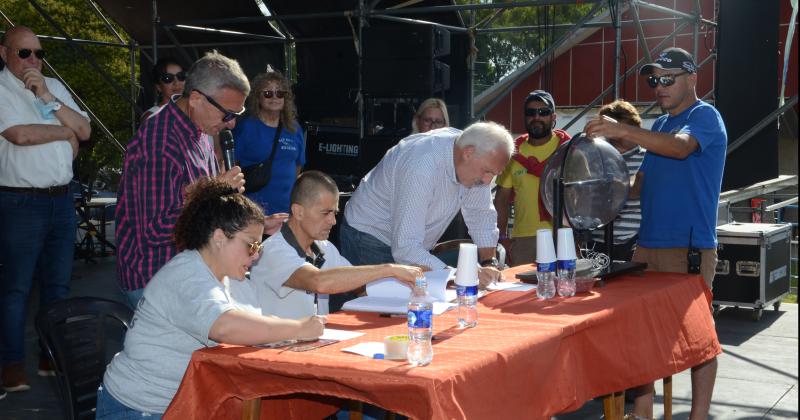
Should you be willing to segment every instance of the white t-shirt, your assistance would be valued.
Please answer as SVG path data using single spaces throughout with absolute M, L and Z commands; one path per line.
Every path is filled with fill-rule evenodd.
M 234 300 L 254 306 L 259 307 L 264 315 L 272 315 L 284 318 L 297 319 L 314 315 L 314 293 L 299 289 L 284 286 L 284 284 L 297 269 L 304 265 L 311 265 L 287 242 L 282 233 L 278 232 L 265 241 L 262 257 L 252 266 L 250 274 L 250 280 L 244 282 L 230 281 L 230 291 Z M 352 265 L 339 252 L 333 244 L 328 241 L 314 241 L 326 259 L 321 269 Z M 318 295 L 318 309 L 320 315 L 328 314 L 328 295 Z
M 208 336 L 211 326 L 224 313 L 230 310 L 240 309 L 232 299 L 222 283 L 216 279 L 197 251 L 182 251 L 162 267 L 148 284 L 134 314 L 131 328 L 126 333 L 123 350 L 114 357 L 107 369 L 103 379 L 104 386 L 112 396 L 126 406 L 146 413 L 163 413 L 176 393 L 194 350 L 217 345 Z
M 9 187 L 34 188 L 44 188 L 68 184 L 72 178 L 72 146 L 66 141 L 54 141 L 39 145 L 19 146 L 10 142 L 0 135 L 0 185 Z M 47 119 L 43 117 L 34 104 L 36 98 L 32 91 L 25 88 L 23 82 L 14 76 L 7 68 L 0 72 L 0 133 L 13 126 L 32 124 L 61 125 L 60 121 L 54 117 Z M 45 77 L 47 89 L 66 106 L 79 113 L 88 120 L 88 115 L 80 109 L 64 86 L 56 79 Z

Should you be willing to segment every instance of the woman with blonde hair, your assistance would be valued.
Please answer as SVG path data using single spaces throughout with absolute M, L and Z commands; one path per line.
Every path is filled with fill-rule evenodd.
M 412 120 L 412 134 L 420 133 L 424 133 L 431 130 L 449 126 L 449 118 L 446 105 L 444 101 L 438 98 L 428 98 L 420 105 Z
M 289 80 L 281 73 L 268 66 L 267 71 L 256 76 L 251 83 L 251 89 L 247 107 L 251 115 L 239 121 L 234 130 L 236 158 L 243 169 L 245 180 L 246 195 L 264 208 L 265 214 L 288 213 L 291 188 L 306 161 L 304 133 L 297 120 L 297 114 Z

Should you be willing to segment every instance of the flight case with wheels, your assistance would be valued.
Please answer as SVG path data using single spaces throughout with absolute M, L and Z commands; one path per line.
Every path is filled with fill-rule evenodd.
M 764 307 L 772 305 L 775 310 L 779 308 L 781 300 L 790 292 L 790 244 L 791 224 L 730 223 L 717 227 L 718 249 L 718 262 L 713 285 L 714 307 L 726 306 L 749 307 L 753 308 L 753 320 L 759 320 Z

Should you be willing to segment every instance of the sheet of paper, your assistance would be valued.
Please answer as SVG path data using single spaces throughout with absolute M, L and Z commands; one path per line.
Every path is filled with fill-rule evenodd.
M 514 291 L 523 292 L 533 290 L 536 288 L 536 285 L 518 282 L 497 282 L 487 287 L 487 290 L 493 291 L 497 290 Z
M 337 329 L 325 328 L 323 333 L 320 339 L 325 340 L 335 340 L 342 341 L 358 337 L 363 335 L 366 333 L 356 331 L 352 331 L 342 330 Z
M 344 304 L 342 310 L 369 312 L 373 312 L 393 314 L 403 314 L 407 313 L 407 307 L 408 303 L 407 298 L 393 298 L 369 296 L 364 296 L 349 301 Z M 433 302 L 433 311 L 434 315 L 439 315 L 454 307 L 455 303 L 443 302 Z
M 368 296 L 381 297 L 401 298 L 407 301 L 410 297 L 412 288 L 405 283 L 393 278 L 384 278 L 368 283 L 366 287 Z M 428 293 L 435 301 L 447 301 L 446 288 L 448 280 L 453 278 L 455 270 L 448 267 L 447 269 L 435 270 L 424 273 L 428 283 Z
M 380 342 L 362 342 L 350 347 L 344 348 L 343 347 L 342 351 L 361 355 L 367 357 L 372 358 L 376 354 L 382 354 L 385 352 L 385 348 L 384 343 Z

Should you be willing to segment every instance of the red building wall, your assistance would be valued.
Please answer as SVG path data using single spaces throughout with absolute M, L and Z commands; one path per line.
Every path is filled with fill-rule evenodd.
M 590 103 L 606 88 L 612 84 L 614 75 L 614 47 L 615 30 L 605 26 L 553 60 L 553 82 L 550 90 L 558 107 L 582 107 Z M 529 91 L 542 88 L 541 69 L 527 77 L 486 114 L 487 119 L 503 124 L 517 134 L 525 131 L 521 110 L 523 101 Z M 620 68 L 622 74 L 645 56 L 639 43 L 635 26 L 626 24 L 622 30 L 622 50 Z M 634 103 L 650 104 L 654 99 L 653 89 L 634 71 L 620 86 L 620 97 Z M 675 20 L 667 22 L 642 24 L 647 44 L 651 50 L 674 31 L 681 21 Z M 714 52 L 716 33 L 712 25 L 701 25 L 699 33 L 698 51 L 696 60 L 699 64 Z M 711 59 L 703 65 L 698 74 L 697 95 L 702 97 L 710 93 L 709 99 L 713 99 L 715 61 Z M 783 67 L 783 52 L 791 11 L 790 0 L 781 0 L 779 50 L 776 59 L 780 61 L 780 72 Z M 797 29 L 794 33 L 787 87 L 787 97 L 797 94 Z M 694 25 L 690 24 L 683 28 L 676 37 L 652 55 L 657 56 L 661 49 L 672 46 L 680 47 L 692 52 Z M 694 13 L 694 0 L 656 0 L 650 2 L 672 9 L 688 13 Z M 717 22 L 716 0 L 700 0 L 702 18 Z M 639 12 L 641 20 L 672 18 L 673 16 L 640 7 Z M 622 17 L 623 22 L 633 20 L 631 12 L 627 10 Z M 614 99 L 612 91 L 601 103 L 608 103 Z M 781 83 L 779 73 L 776 82 Z

